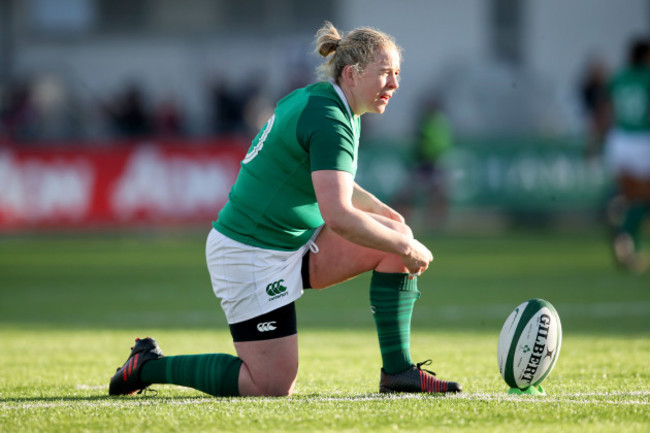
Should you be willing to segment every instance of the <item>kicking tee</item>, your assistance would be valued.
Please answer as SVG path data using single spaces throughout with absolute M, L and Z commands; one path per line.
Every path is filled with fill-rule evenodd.
M 356 175 L 359 136 L 360 132 L 360 117 L 354 117 L 340 87 L 332 82 L 319 82 L 294 91 L 278 102 L 273 114 L 252 142 L 247 154 L 241 163 L 239 174 L 229 194 L 229 199 L 213 225 L 216 230 L 233 239 L 248 245 L 269 249 L 286 250 L 296 250 L 309 240 L 316 229 L 324 223 L 319 210 L 310 173 L 320 170 L 340 170 Z

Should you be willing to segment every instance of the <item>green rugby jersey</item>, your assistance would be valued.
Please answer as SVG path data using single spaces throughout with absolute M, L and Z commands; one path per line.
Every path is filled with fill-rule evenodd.
M 229 200 L 220 212 L 213 226 L 216 230 L 233 239 L 246 244 L 269 249 L 294 250 L 304 245 L 323 222 L 316 199 L 311 177 L 312 171 L 325 170 L 336 170 L 350 172 L 354 177 L 357 167 L 357 157 L 360 128 L 360 117 L 354 117 L 340 88 L 331 82 L 319 82 L 293 92 L 278 102 L 273 115 L 253 140 L 246 156 L 241 163 L 239 174 L 229 194 Z
M 620 72 L 615 76 L 610 85 L 610 92 L 614 108 L 614 118 L 616 127 L 622 130 L 632 132 L 650 132 L 650 69 L 639 67 L 631 67 Z

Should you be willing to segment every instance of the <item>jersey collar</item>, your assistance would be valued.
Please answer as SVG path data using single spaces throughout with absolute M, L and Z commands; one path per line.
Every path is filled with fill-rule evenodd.
M 332 85 L 337 94 L 344 104 L 346 108 L 348 114 L 351 120 L 354 120 L 354 117 L 351 111 L 351 109 L 347 100 L 344 93 L 340 87 L 333 79 L 329 79 L 329 81 Z
M 330 78 L 329 81 L 332 86 L 341 100 L 344 104 L 348 114 L 353 131 L 356 133 L 355 119 L 353 115 L 350 107 L 346 97 L 344 93 L 340 87 L 335 81 L 335 80 Z

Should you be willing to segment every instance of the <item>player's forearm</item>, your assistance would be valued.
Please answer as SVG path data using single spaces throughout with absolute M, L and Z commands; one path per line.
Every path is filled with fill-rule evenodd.
M 379 213 L 378 211 L 382 203 L 382 202 L 373 195 L 364 189 L 355 182 L 352 195 L 352 204 L 358 209 L 368 212 L 375 213 Z
M 368 213 L 358 209 L 342 210 L 324 221 L 335 233 L 356 244 L 404 256 L 409 255 L 412 248 L 411 244 L 412 238 L 404 234 L 390 228 L 379 222 Z
M 403 223 L 402 219 L 372 195 L 364 190 L 355 183 L 349 173 L 341 171 L 318 171 L 311 174 L 321 214 L 326 225 L 339 235 L 356 244 L 400 255 L 409 255 L 412 248 L 412 237 L 407 236 L 408 230 L 400 231 L 392 229 L 378 220 L 380 218 L 388 218 Z

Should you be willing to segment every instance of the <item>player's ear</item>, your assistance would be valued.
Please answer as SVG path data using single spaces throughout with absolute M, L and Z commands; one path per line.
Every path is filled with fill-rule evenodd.
M 349 86 L 354 86 L 356 76 L 356 69 L 354 66 L 350 65 L 346 65 L 343 69 L 341 73 L 341 77 L 344 82 Z

